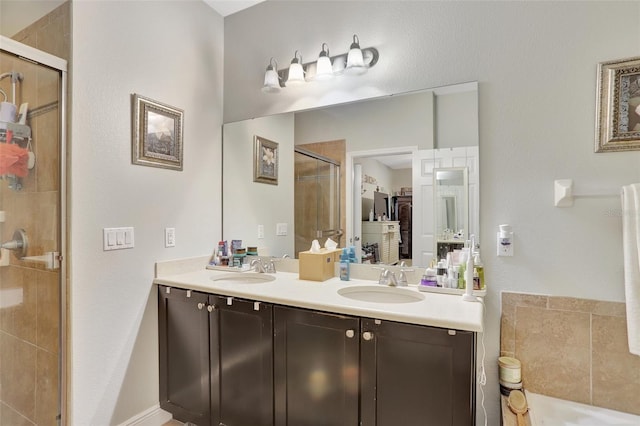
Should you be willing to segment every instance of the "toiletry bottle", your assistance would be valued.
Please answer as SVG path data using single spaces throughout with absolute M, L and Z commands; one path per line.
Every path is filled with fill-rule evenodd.
M 420 285 L 422 286 L 435 287 L 437 286 L 437 277 L 436 270 L 432 268 L 427 268 L 421 279 Z
M 437 286 L 440 287 L 445 287 L 446 273 L 445 261 L 442 258 L 439 262 L 438 260 L 437 269 Z
M 370 222 L 374 221 L 374 213 L 373 209 L 374 208 L 370 209 L 369 216 L 369 220 Z
M 350 267 L 349 256 L 346 248 L 343 248 L 342 253 L 340 258 L 339 271 L 339 275 L 341 280 L 345 281 L 349 281 L 350 270 L 349 272 Z
M 457 289 L 465 289 L 465 277 L 467 258 L 469 256 L 468 252 L 468 248 L 463 248 L 459 258 L 460 263 L 458 267 L 458 282 Z
M 484 273 L 484 269 L 482 261 L 480 257 L 480 252 L 476 250 L 474 258 L 475 270 L 476 268 L 478 278 L 477 289 L 484 290 L 485 288 Z M 476 286 L 474 282 L 474 284 L 474 289 Z M 474 279 L 475 281 L 475 276 Z

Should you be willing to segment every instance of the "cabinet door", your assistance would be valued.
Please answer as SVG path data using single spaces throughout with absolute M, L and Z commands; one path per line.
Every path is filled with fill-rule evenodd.
M 296 308 L 274 307 L 275 335 L 274 369 L 275 383 L 275 418 L 277 426 L 358 426 L 359 350 L 359 319 L 338 315 L 314 312 Z
M 362 319 L 361 360 L 362 390 L 361 402 L 362 416 L 362 426 L 422 426 L 471 425 L 475 424 L 474 400 L 475 396 L 475 333 L 367 319 Z
M 211 349 L 212 381 L 212 425 L 217 426 L 273 426 L 273 333 L 272 306 L 268 304 L 217 296 L 210 296 L 210 304 L 215 307 L 211 315 Z
M 208 312 L 206 308 L 208 296 L 197 292 L 159 286 L 159 351 L 160 373 L 160 402 L 161 408 L 173 414 L 174 418 L 183 422 L 189 422 L 199 425 L 209 425 L 210 421 L 209 391 L 210 387 L 209 376 L 209 329 Z

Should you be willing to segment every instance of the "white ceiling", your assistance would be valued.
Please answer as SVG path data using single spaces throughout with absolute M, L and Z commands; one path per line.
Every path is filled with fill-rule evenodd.
M 204 0 L 206 4 L 207 4 L 215 10 L 221 15 L 225 17 L 234 13 L 252 6 L 265 0 L 226 0 L 222 1 L 216 0 Z

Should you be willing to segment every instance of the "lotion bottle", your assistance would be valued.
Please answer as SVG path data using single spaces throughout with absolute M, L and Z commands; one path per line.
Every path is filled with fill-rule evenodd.
M 345 281 L 349 281 L 350 270 L 350 265 L 349 256 L 346 248 L 343 248 L 342 253 L 340 258 L 339 269 L 339 275 L 341 280 Z

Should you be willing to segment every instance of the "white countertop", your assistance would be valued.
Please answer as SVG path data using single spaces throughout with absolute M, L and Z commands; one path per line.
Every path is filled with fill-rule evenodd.
M 174 287 L 199 291 L 219 295 L 236 297 L 252 300 L 342 314 L 452 329 L 479 332 L 483 331 L 483 304 L 478 302 L 464 302 L 461 295 L 442 294 L 422 292 L 412 285 L 403 288 L 425 295 L 423 300 L 407 303 L 389 303 L 369 302 L 351 299 L 338 294 L 338 290 L 347 286 L 370 285 L 380 285 L 375 281 L 356 279 L 341 281 L 338 276 L 323 282 L 300 280 L 297 273 L 285 272 L 276 272 L 274 281 L 258 283 L 232 283 L 212 280 L 212 278 L 230 274 L 226 272 L 206 269 L 206 261 L 202 263 L 201 258 L 181 261 L 161 262 L 156 265 L 156 277 L 153 283 Z

